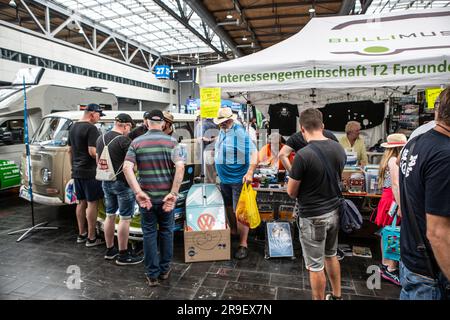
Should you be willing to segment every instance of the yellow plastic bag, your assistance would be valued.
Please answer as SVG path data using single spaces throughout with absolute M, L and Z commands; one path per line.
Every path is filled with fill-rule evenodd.
M 256 192 L 250 184 L 244 183 L 237 205 L 236 210 L 236 217 L 239 222 L 247 226 L 252 229 L 253 229 L 259 226 L 261 222 L 260 216 L 256 200 Z

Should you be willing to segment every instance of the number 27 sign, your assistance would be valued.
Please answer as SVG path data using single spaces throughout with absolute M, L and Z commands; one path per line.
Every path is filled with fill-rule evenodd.
M 159 65 L 155 67 L 155 75 L 157 79 L 169 79 L 170 77 L 170 67 L 166 65 Z

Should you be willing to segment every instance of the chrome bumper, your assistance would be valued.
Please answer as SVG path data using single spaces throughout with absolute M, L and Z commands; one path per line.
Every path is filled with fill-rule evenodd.
M 65 204 L 57 197 L 51 197 L 42 195 L 35 193 L 33 193 L 33 202 L 45 205 L 60 206 Z M 21 185 L 19 193 L 19 197 L 20 197 L 28 201 L 30 201 L 29 190 L 29 188 L 23 185 Z

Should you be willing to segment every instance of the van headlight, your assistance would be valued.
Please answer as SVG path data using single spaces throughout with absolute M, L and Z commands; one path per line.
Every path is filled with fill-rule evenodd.
M 42 169 L 41 170 L 41 174 L 42 180 L 44 183 L 48 183 L 50 182 L 52 178 L 52 174 L 50 170 L 48 168 L 44 168 Z

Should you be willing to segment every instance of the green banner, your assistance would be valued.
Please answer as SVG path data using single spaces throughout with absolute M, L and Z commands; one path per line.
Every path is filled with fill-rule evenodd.
M 262 119 L 263 121 L 262 116 L 263 116 L 261 112 L 260 111 L 256 109 L 256 113 L 257 127 L 260 128 L 261 128 L 262 124 Z
M 20 184 L 20 172 L 18 166 L 12 161 L 4 160 L 0 160 L 0 190 L 12 187 L 19 186 Z

